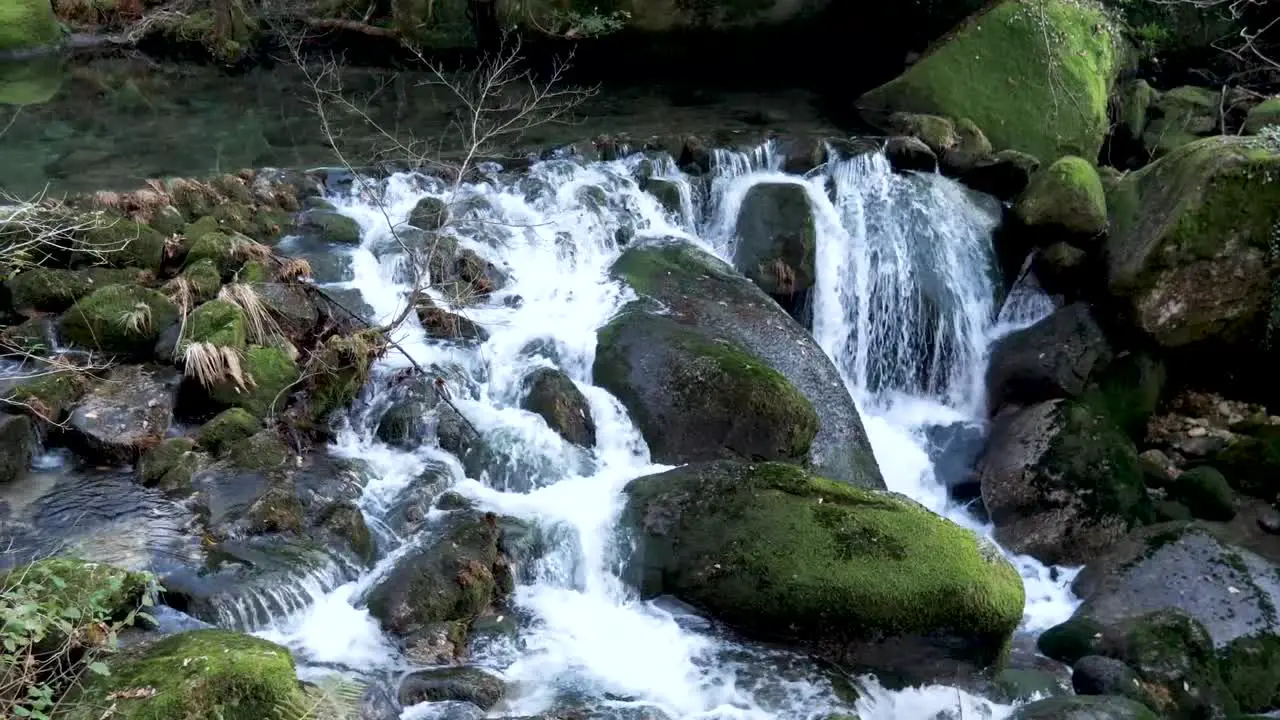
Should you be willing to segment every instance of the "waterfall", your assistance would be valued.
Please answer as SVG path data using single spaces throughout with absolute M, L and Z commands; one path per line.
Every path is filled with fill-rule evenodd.
M 474 660 L 504 675 L 511 692 L 495 714 L 524 715 L 547 711 L 563 700 L 583 700 L 624 713 L 650 709 L 675 719 L 820 720 L 831 714 L 858 713 L 864 720 L 931 716 L 961 706 L 966 717 L 1004 717 L 1011 709 L 941 685 L 890 693 L 868 678 L 856 702 L 836 690 L 846 679 L 799 655 L 722 636 L 686 608 L 660 601 L 643 601 L 618 577 L 614 527 L 623 504 L 622 488 L 635 477 L 668 469 L 651 463 L 646 444 L 617 400 L 591 383 L 597 331 L 634 295 L 608 276 L 622 237 L 682 237 L 731 258 L 736 216 L 746 190 L 759 181 L 803 183 L 819 225 L 814 334 L 838 366 L 859 408 L 889 486 L 980 532 L 989 531 L 950 503 L 934 478 L 924 431 L 941 423 L 980 422 L 985 349 L 997 326 L 990 235 L 997 218 L 991 202 L 937 176 L 897 176 L 878 155 L 838 161 L 804 178 L 784 175 L 778 151 L 771 144 L 748 153 L 714 152 L 711 176 L 691 180 L 680 175 L 669 157 L 647 162 L 646 172 L 681 182 L 681 208 L 670 214 L 638 185 L 643 157 L 587 163 L 564 157 L 543 161 L 516 178 L 496 171 L 455 191 L 432 179 L 405 173 L 331 200 L 362 227 L 363 243 L 350 251 L 355 277 L 335 289 L 357 289 L 378 318 L 396 316 L 407 292 L 387 223 L 403 223 L 419 198 L 439 197 L 467 210 L 450 229 L 461 243 L 508 274 L 508 281 L 487 303 L 462 310 L 490 333 L 485 343 L 465 346 L 432 342 L 411 316 L 394 339 L 416 362 L 458 378 L 454 403 L 514 470 L 505 478 L 467 478 L 459 461 L 435 446 L 405 452 L 380 443 L 357 412 L 330 451 L 366 463 L 370 479 L 361 501 L 371 526 L 380 529 L 388 511 L 428 470 L 445 473 L 454 488 L 487 510 L 537 523 L 550 547 L 513 595 L 522 621 L 522 647 L 494 644 Z M 389 552 L 372 571 L 324 595 L 307 609 L 288 614 L 260 634 L 290 646 L 303 669 L 332 668 L 356 672 L 397 671 L 406 665 L 362 604 L 364 594 L 422 539 L 378 532 Z M 587 452 L 566 443 L 538 417 L 519 408 L 522 381 L 529 371 L 551 365 L 563 370 L 586 396 L 596 423 L 597 445 Z M 1017 559 L 1028 586 L 1028 629 L 1071 612 L 1065 577 L 1026 558 Z M 395 352 L 381 361 L 377 372 L 393 372 L 410 362 Z M 431 717 L 432 709 L 420 706 L 403 717 Z M 1044 308 L 1029 301 L 1018 321 Z

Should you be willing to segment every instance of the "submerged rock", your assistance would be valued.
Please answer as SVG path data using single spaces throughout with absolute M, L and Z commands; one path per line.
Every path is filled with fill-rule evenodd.
M 716 462 L 697 464 L 635 480 L 625 488 L 629 500 L 621 523 L 639 542 L 628 571 L 646 597 L 670 593 L 755 637 L 797 643 L 835 661 L 896 682 L 920 682 L 996 663 L 1020 617 L 1024 598 L 1021 579 L 998 550 L 973 534 L 931 513 L 905 497 L 821 479 L 797 467 L 775 463 Z
M 522 407 L 541 416 L 551 428 L 571 443 L 586 447 L 594 447 L 596 439 L 595 424 L 586 398 L 564 371 L 541 367 L 525 379 L 524 386 L 526 394 Z
M 136 461 L 143 452 L 163 439 L 173 419 L 173 413 L 180 376 L 173 369 L 154 366 L 119 366 L 110 372 L 104 382 L 84 397 L 71 415 L 67 431 L 72 441 L 82 453 L 96 461 L 111 464 L 128 464 Z
M 472 703 L 483 710 L 487 710 L 497 704 L 505 692 L 504 682 L 494 675 L 478 668 L 464 667 L 421 670 L 409 674 L 400 682 L 399 701 L 402 706 L 408 706 L 424 702 L 462 701 Z
M 808 432 L 810 413 L 817 413 L 816 431 L 802 456 L 824 477 L 881 489 L 884 484 L 859 416 L 837 370 L 810 335 L 755 285 L 715 258 L 683 242 L 632 246 L 614 264 L 613 273 L 647 299 L 633 306 L 602 331 L 602 338 L 594 370 L 596 382 L 622 398 L 634 418 L 655 417 L 646 407 L 665 407 L 695 432 L 708 433 L 694 418 L 713 415 L 719 425 L 712 445 L 700 447 L 677 436 L 670 441 L 702 459 L 724 457 L 724 429 L 753 422 L 749 417 L 715 415 L 714 407 L 727 408 L 724 397 L 709 398 L 710 406 L 688 405 L 648 377 L 638 374 L 634 381 L 626 379 L 633 369 L 652 364 L 660 371 L 692 378 L 714 367 L 708 357 L 726 361 L 731 372 L 716 370 L 721 379 L 748 383 L 737 387 L 760 388 L 759 381 L 772 386 L 779 401 L 761 408 L 768 417 L 786 417 L 786 425 L 762 428 L 776 452 Z M 672 429 L 642 418 L 640 426 L 651 446 Z M 681 350 L 684 339 L 714 351 L 707 355 Z M 666 366 L 656 360 L 660 357 L 683 357 L 684 366 Z M 649 307 L 651 300 L 670 312 L 662 316 Z M 661 334 L 646 338 L 639 328 L 656 328 Z M 694 382 L 690 399 L 708 391 Z M 653 339 L 666 336 L 671 341 L 659 343 Z
M 1055 400 L 1034 405 L 996 419 L 978 470 L 984 502 L 1002 545 L 1013 552 L 1029 554 L 1047 563 L 1081 564 L 1098 555 L 1126 534 L 1133 525 L 1149 516 L 1150 508 L 1136 451 L 1131 441 L 1105 417 L 1090 408 L 1071 401 Z

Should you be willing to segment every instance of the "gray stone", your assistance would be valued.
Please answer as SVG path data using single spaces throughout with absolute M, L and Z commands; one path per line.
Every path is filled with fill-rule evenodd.
M 104 382 L 85 396 L 71 414 L 67 428 L 72 444 L 92 461 L 109 464 L 127 464 L 135 462 L 145 450 L 161 441 L 172 422 L 178 387 L 182 376 L 174 369 L 155 366 L 129 365 L 113 368 Z

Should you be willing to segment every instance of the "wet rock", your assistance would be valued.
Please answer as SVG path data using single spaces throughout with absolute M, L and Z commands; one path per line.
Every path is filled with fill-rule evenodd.
M 1125 697 L 1148 706 L 1152 702 L 1147 693 L 1141 690 L 1141 682 L 1136 672 L 1121 660 L 1097 655 L 1082 657 L 1073 665 L 1072 686 L 1077 695 L 1108 695 Z
M 9 411 L 27 415 L 34 419 L 43 434 L 51 425 L 62 422 L 71 408 L 84 394 L 94 384 L 89 377 L 79 372 L 61 372 L 15 381 L 0 380 L 0 394 L 5 400 Z
M 1071 401 L 1052 400 L 997 418 L 978 468 L 984 502 L 1002 545 L 1014 552 L 1030 554 L 1048 563 L 1082 564 L 1102 552 L 1127 533 L 1128 529 L 1151 514 L 1135 447 L 1109 420 L 1090 408 Z
M 143 454 L 138 463 L 139 480 L 147 487 L 155 487 L 166 492 L 185 493 L 190 491 L 193 476 L 200 468 L 204 459 L 195 449 L 195 443 L 188 438 L 171 438 L 149 449 Z
M 790 183 L 758 183 L 749 189 L 743 199 L 736 224 L 736 243 L 733 261 L 735 267 L 770 296 L 790 298 L 811 288 L 815 281 L 816 228 L 806 185 Z
M 0 484 L 13 482 L 24 477 L 29 470 L 36 443 L 35 427 L 28 417 L 21 415 L 0 414 Z
M 294 339 L 305 338 L 316 328 L 322 317 L 320 308 L 315 298 L 302 285 L 286 283 L 269 283 L 263 282 L 250 285 L 264 307 L 268 310 L 280 329 L 286 336 Z
M 622 399 L 653 449 L 662 445 L 660 436 L 673 431 L 657 422 L 646 406 L 661 407 L 673 400 L 673 392 L 637 370 L 634 386 L 621 380 L 631 368 L 652 367 L 664 373 L 678 372 L 690 379 L 711 368 L 702 353 L 686 353 L 676 344 L 666 346 L 637 328 L 655 327 L 675 341 L 689 336 L 698 347 L 711 348 L 710 358 L 746 357 L 745 361 L 730 365 L 727 380 L 762 380 L 783 391 L 786 388 L 764 369 L 776 371 L 810 405 L 817 418 L 817 431 L 803 456 L 817 472 L 831 479 L 882 489 L 883 483 L 858 413 L 834 366 L 810 335 L 755 285 L 718 260 L 686 244 L 675 242 L 631 247 L 614 265 L 612 272 L 646 298 L 668 309 L 669 315 L 657 316 L 643 302 L 617 318 L 604 333 L 616 332 L 617 345 L 602 341 L 594 370 L 595 381 Z M 808 421 L 802 404 L 792 400 L 791 392 L 767 392 L 772 398 L 763 414 L 789 417 L 785 425 L 766 428 L 771 436 L 799 438 Z M 737 424 L 753 422 L 740 407 L 715 419 L 720 429 L 714 442 L 699 447 L 676 436 L 672 444 L 685 447 L 692 457 L 718 457 L 724 450 L 725 432 Z M 673 368 L 659 358 L 680 355 L 690 362 L 684 368 Z M 708 407 L 684 406 L 703 415 L 726 399 L 722 396 L 710 399 Z M 703 424 L 687 419 L 681 422 L 706 435 L 710 431 Z M 692 382 L 692 398 L 708 391 L 697 382 Z M 625 331 L 632 333 L 631 345 L 623 345 Z
M 404 678 L 399 691 L 399 700 L 402 705 L 407 706 L 423 702 L 461 701 L 471 703 L 484 710 L 495 706 L 505 692 L 505 685 L 501 679 L 479 668 L 459 667 L 415 671 Z
M 1280 426 L 1266 425 L 1257 428 L 1246 434 L 1235 435 L 1209 455 L 1214 466 L 1220 469 L 1232 487 L 1243 493 L 1271 501 L 1280 496 L 1280 483 L 1276 482 L 1280 468 Z
M 1059 398 L 1075 398 L 1083 394 L 1090 381 L 1100 375 L 1113 357 L 1111 347 L 1087 304 L 1077 303 L 1061 309 L 1032 326 L 1002 338 L 991 351 L 991 361 L 987 372 L 988 408 L 993 413 L 1007 404 L 1028 405 Z
M 1106 230 L 1108 219 L 1105 193 L 1100 179 L 1092 164 L 1083 158 L 1069 156 L 1060 159 L 1033 176 L 1027 188 L 1017 201 L 1014 211 L 1023 224 L 1042 233 L 1057 234 L 1081 242 L 1087 242 Z
M 419 298 L 416 313 L 424 330 L 429 337 L 443 340 L 484 341 L 489 337 L 488 331 L 477 323 L 459 314 L 438 307 L 428 298 Z
M 345 245 L 358 245 L 361 241 L 361 231 L 357 222 L 353 219 L 335 212 L 320 210 L 311 210 L 303 218 L 303 229 L 311 229 L 319 232 L 325 241 Z
M 1036 250 L 1032 262 L 1031 270 L 1045 291 L 1054 294 L 1058 294 L 1075 301 L 1085 295 L 1085 291 L 1095 281 L 1087 276 L 1090 268 L 1090 259 L 1085 251 L 1064 241 L 1057 241 Z
M 1219 109 L 1222 101 L 1219 91 L 1192 86 L 1183 86 L 1161 93 L 1153 99 L 1142 138 L 1148 152 L 1153 158 L 1165 155 L 1217 130 Z
M 1116 357 L 1099 373 L 1091 374 L 1089 385 L 1083 397 L 1083 402 L 1107 416 L 1123 431 L 1137 442 L 1143 439 L 1150 419 L 1155 413 L 1163 397 L 1167 376 L 1164 363 L 1146 352 L 1127 352 Z
M 524 382 L 525 397 L 521 407 L 542 417 L 550 427 L 569 442 L 586 447 L 594 447 L 596 438 L 595 425 L 587 400 L 570 378 L 563 371 L 547 368 L 543 368 L 533 372 Z
M 162 331 L 178 320 L 178 309 L 169 299 L 157 291 L 135 286 L 113 285 L 98 289 L 78 301 L 59 317 L 59 332 L 64 341 L 84 348 L 139 357 L 150 356 Z
M 654 197 L 668 214 L 680 218 L 683 212 L 682 191 L 679 183 L 676 179 L 661 177 L 648 177 L 642 179 L 639 184 L 641 190 L 648 193 Z
M 1003 150 L 992 156 L 978 160 L 972 167 L 961 176 L 962 181 L 972 189 L 992 195 L 1002 200 L 1007 201 L 1014 199 L 1026 189 L 1032 177 L 1040 167 L 1040 160 L 1034 156 L 1014 150 Z
M 1158 716 L 1145 706 L 1127 698 L 1107 696 L 1063 696 L 1036 701 L 1017 708 L 1011 716 L 1009 720 L 1157 720 Z
M 1181 473 L 1173 482 L 1169 489 L 1171 497 L 1185 504 L 1196 518 L 1215 521 L 1229 521 L 1236 515 L 1233 503 L 1233 493 L 1223 474 L 1208 466 L 1201 466 Z
M 773 463 L 699 463 L 635 480 L 626 487 L 628 502 L 621 524 L 640 540 L 627 572 L 646 596 L 670 594 L 755 637 L 798 644 L 849 667 L 875 672 L 885 682 L 920 682 L 956 672 L 957 668 L 982 668 L 996 661 L 1022 613 L 1023 589 L 1016 571 L 988 543 L 903 497 L 820 479 L 795 466 Z
M 1280 708 L 1280 637 L 1269 633 L 1261 633 L 1235 640 L 1219 653 L 1221 676 L 1227 689 L 1236 700 L 1243 713 L 1262 713 Z
M 42 316 L 29 319 L 18 324 L 4 328 L 0 333 L 0 347 L 40 357 L 49 355 L 54 348 L 55 326 L 51 319 Z
M 981 495 L 979 479 L 973 469 L 986 444 L 985 426 L 975 423 L 955 423 L 950 425 L 931 427 L 927 432 L 929 443 L 929 455 L 934 464 L 934 476 L 948 488 L 952 496 L 959 500 L 973 500 Z
M 137 460 L 141 453 L 160 442 L 171 424 L 180 376 L 173 369 L 154 366 L 119 366 L 111 371 L 104 382 L 84 397 L 72 413 L 67 430 L 69 438 L 82 453 L 96 461 L 109 464 L 128 464 Z
M 449 208 L 445 201 L 434 197 L 423 197 L 415 206 L 410 213 L 408 219 L 409 224 L 424 231 L 437 231 L 449 221 Z
M 1260 515 L 1257 521 L 1260 528 L 1265 532 L 1272 535 L 1280 535 L 1280 512 L 1270 510 Z
M 981 129 L 973 121 L 963 117 L 955 122 L 957 141 L 940 156 L 942 168 L 951 176 L 960 176 L 972 169 L 980 162 L 990 156 L 993 149 L 991 143 Z
M 201 446 L 216 456 L 229 452 L 246 441 L 262 429 L 261 424 L 255 416 L 241 408 L 231 408 L 219 414 L 200 428 L 198 436 Z
M 937 169 L 938 161 L 936 156 L 926 143 L 918 138 L 909 136 L 893 136 L 886 142 L 885 151 L 886 156 L 892 166 L 899 171 L 933 172 Z

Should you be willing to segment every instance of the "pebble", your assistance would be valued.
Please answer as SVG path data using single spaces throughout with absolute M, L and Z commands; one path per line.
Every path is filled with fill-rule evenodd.
M 1259 516 L 1257 521 L 1260 528 L 1267 533 L 1274 535 L 1280 535 L 1280 513 L 1270 510 L 1264 512 Z
M 1197 438 L 1206 436 L 1208 433 L 1207 429 L 1202 426 L 1198 425 L 1189 429 L 1187 433 L 1189 437 Z

